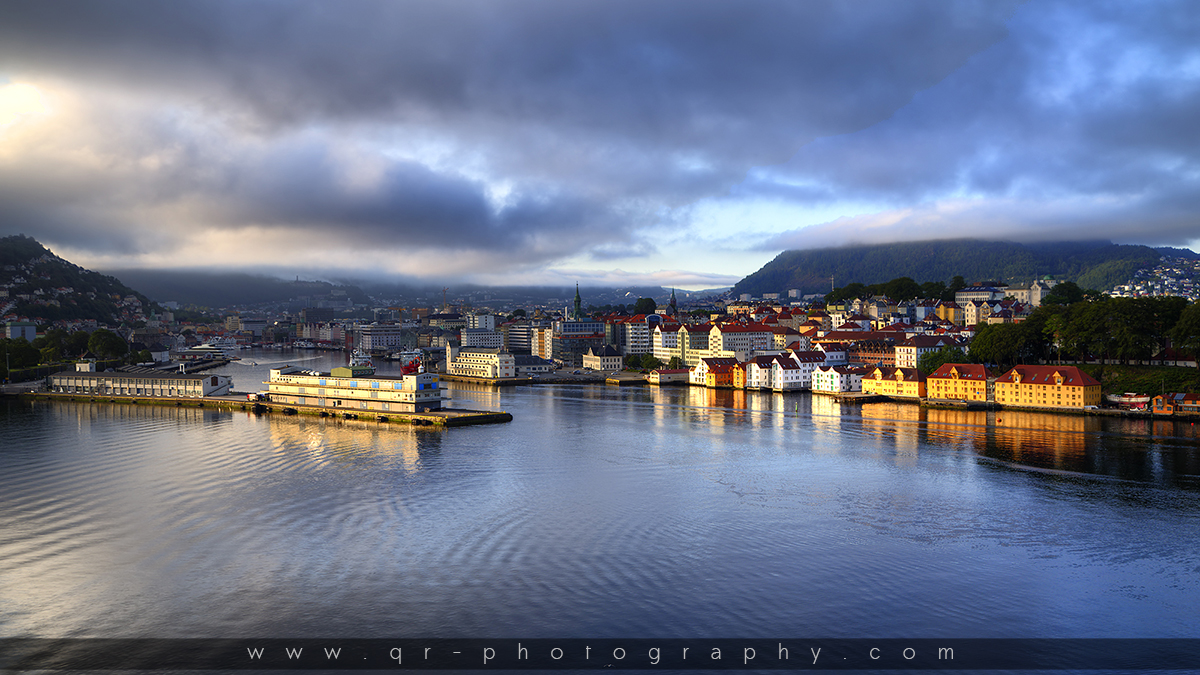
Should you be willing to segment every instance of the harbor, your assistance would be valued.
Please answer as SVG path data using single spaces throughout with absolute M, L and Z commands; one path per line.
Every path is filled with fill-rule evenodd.
M 76 371 L 64 371 L 49 376 L 44 384 L 15 393 L 21 398 L 98 405 L 153 406 L 240 411 L 258 415 L 301 415 L 416 426 L 453 427 L 510 422 L 513 416 L 507 412 L 446 407 L 438 375 L 411 370 L 405 365 L 384 364 L 378 376 L 373 362 L 363 354 L 355 355 L 346 366 L 340 354 L 296 355 L 287 360 L 268 360 L 268 354 L 260 353 L 253 359 L 234 359 L 212 365 L 201 374 L 132 367 L 96 372 L 87 364 L 80 364 Z M 243 391 L 249 384 L 255 390 Z
M 37 401 L 41 400 L 68 401 L 83 404 L 110 404 L 114 405 L 184 407 L 248 412 L 256 414 L 305 415 L 374 421 L 384 423 L 423 426 L 453 427 L 510 422 L 513 418 L 510 413 L 502 411 L 496 412 L 445 408 L 438 410 L 386 413 L 359 411 L 332 412 L 314 405 L 286 404 L 247 400 L 248 394 L 235 392 L 228 395 L 201 397 L 159 397 L 128 395 L 88 396 L 77 394 L 41 392 L 26 392 L 13 395 L 17 398 Z

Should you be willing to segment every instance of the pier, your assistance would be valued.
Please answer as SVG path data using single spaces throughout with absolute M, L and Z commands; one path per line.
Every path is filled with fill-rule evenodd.
M 26 392 L 15 395 L 20 399 L 67 401 L 81 403 L 91 403 L 209 408 L 223 410 L 239 410 L 258 414 L 305 415 L 374 421 L 382 423 L 421 426 L 452 427 L 511 422 L 513 418 L 509 412 L 481 411 L 447 408 L 420 412 L 388 411 L 371 411 L 346 408 L 335 412 L 326 407 L 247 400 L 245 393 L 204 397 L 172 397 L 116 395 L 94 396 L 83 394 L 37 392 Z

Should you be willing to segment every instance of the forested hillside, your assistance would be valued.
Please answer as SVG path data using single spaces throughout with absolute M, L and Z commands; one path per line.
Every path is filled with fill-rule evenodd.
M 1138 268 L 1155 265 L 1161 254 L 1147 246 L 1117 245 L 1107 242 L 1074 242 L 1027 244 L 963 239 L 789 251 L 782 252 L 773 260 L 735 285 L 734 294 L 749 293 L 755 295 L 798 288 L 804 293 L 827 293 L 833 285 L 841 286 L 853 282 L 868 284 L 881 283 L 901 277 L 910 277 L 918 282 L 935 281 L 949 282 L 956 275 L 968 280 L 1027 281 L 1046 275 L 1075 282 L 1084 288 L 1104 290 L 1129 279 Z
M 0 238 L 0 285 L 8 296 L 0 299 L 0 306 L 7 308 L 2 314 L 28 317 L 46 323 L 61 320 L 67 321 L 92 319 L 104 323 L 119 323 L 141 314 L 143 308 L 149 308 L 150 302 L 145 296 L 121 283 L 118 279 L 85 269 L 56 256 L 33 238 L 19 235 Z

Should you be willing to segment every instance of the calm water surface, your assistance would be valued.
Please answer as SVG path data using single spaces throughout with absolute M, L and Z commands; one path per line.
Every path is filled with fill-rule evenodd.
M 839 406 L 821 397 L 640 387 L 552 386 L 487 389 L 451 385 L 452 407 L 509 410 L 513 423 L 451 430 L 416 429 L 372 423 L 141 406 L 0 402 L 0 636 L 93 637 L 1013 637 L 1200 637 L 1200 438 L 1192 425 L 1033 414 L 925 410 L 906 405 Z M 255 390 L 273 361 L 328 369 L 333 357 L 267 351 L 225 368 L 241 391 Z

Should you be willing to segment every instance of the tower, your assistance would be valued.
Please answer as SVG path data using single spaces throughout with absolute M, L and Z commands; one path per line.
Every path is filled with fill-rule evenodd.
M 578 282 L 576 283 L 576 293 L 574 301 L 573 319 L 577 321 L 582 319 L 581 299 Z

